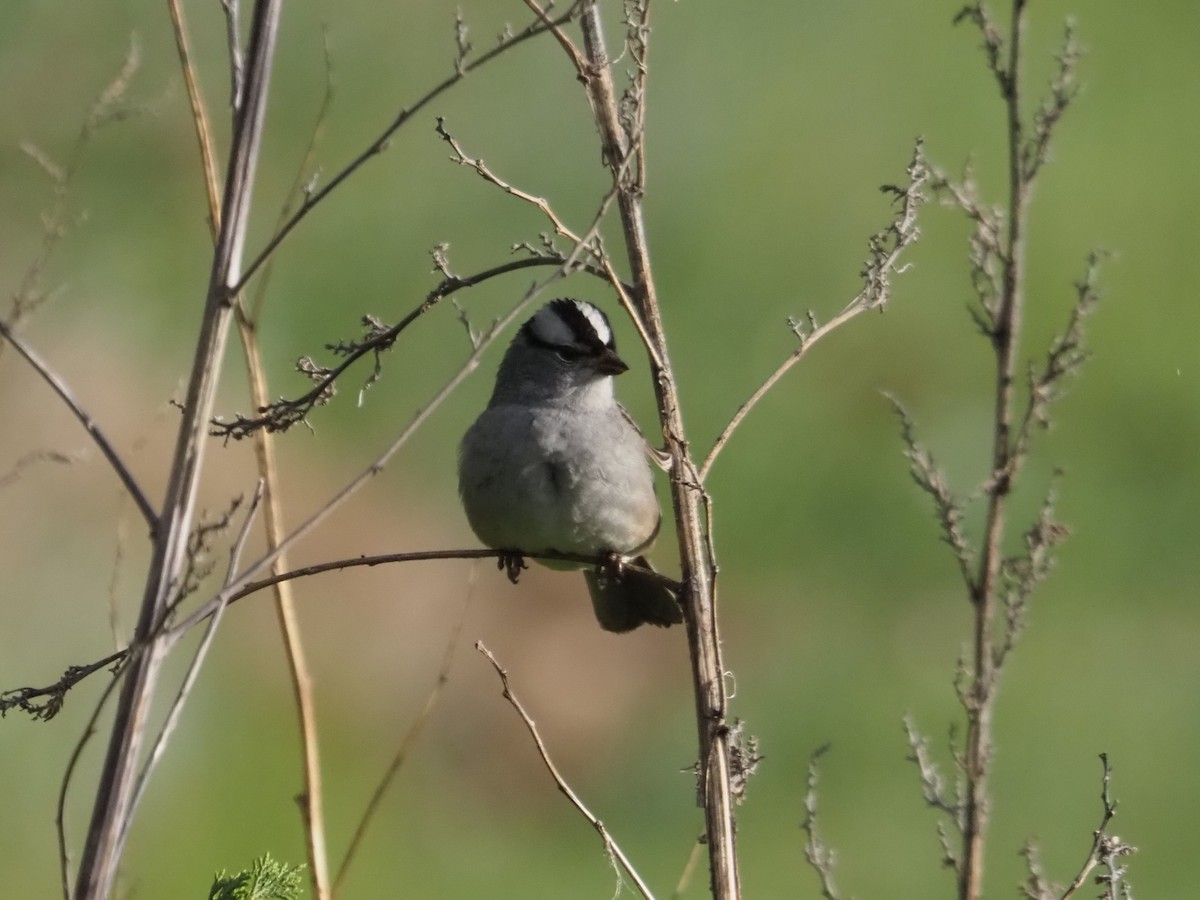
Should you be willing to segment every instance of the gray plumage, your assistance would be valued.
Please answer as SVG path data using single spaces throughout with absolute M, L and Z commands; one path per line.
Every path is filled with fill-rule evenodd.
M 463 437 L 459 457 L 459 488 L 468 520 L 477 537 L 488 547 L 534 554 L 546 551 L 589 555 L 616 554 L 627 560 L 647 548 L 657 534 L 661 518 L 644 440 L 614 398 L 613 377 L 628 368 L 616 353 L 611 330 L 602 311 L 583 301 L 556 300 L 545 306 L 522 326 L 503 358 L 489 405 Z M 654 581 L 605 567 L 584 572 L 598 621 L 608 631 L 628 631 L 645 622 L 665 626 L 683 620 L 672 592 Z M 572 563 L 549 564 L 555 567 L 572 568 Z M 648 566 L 643 556 L 632 561 Z

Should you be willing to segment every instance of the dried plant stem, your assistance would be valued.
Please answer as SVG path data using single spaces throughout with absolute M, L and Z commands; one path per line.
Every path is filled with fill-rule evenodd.
M 1025 0 L 1013 0 L 1006 73 L 1000 80 L 1007 113 L 1009 168 L 1009 191 L 1007 225 L 1003 251 L 1003 279 L 994 325 L 989 331 L 996 361 L 996 380 L 993 416 L 993 477 L 989 487 L 983 541 L 971 599 L 974 606 L 973 642 L 970 663 L 970 683 L 966 697 L 967 730 L 962 764 L 966 782 L 959 889 L 960 900 L 973 900 L 982 896 L 986 831 L 989 818 L 989 779 L 993 747 L 993 719 L 996 683 L 993 629 L 1000 600 L 1000 581 L 1007 508 L 1014 473 L 1012 432 L 1018 347 L 1022 317 L 1025 258 L 1025 228 L 1031 185 L 1021 164 L 1024 136 L 1021 118 L 1021 61 Z
M 141 606 L 96 796 L 85 846 L 76 879 L 75 900 L 100 900 L 110 894 L 123 846 L 148 715 L 169 643 L 162 630 L 184 568 L 206 440 L 206 435 L 232 312 L 230 287 L 238 282 L 281 7 L 281 0 L 261 0 L 256 4 L 250 34 L 245 102 L 236 122 L 223 204 L 225 215 L 217 244 L 180 425 Z
M 719 900 L 731 900 L 739 895 L 726 685 L 715 607 L 715 566 L 706 537 L 704 496 L 687 443 L 652 272 L 643 216 L 644 169 L 625 167 L 626 156 L 638 149 L 630 147 L 623 130 L 597 2 L 586 4 L 580 22 L 584 40 L 585 86 L 602 136 L 605 161 L 618 183 L 618 204 L 633 287 L 631 295 L 653 352 L 653 376 L 662 428 L 672 457 L 671 490 L 680 550 L 684 604 L 695 699 L 699 749 L 700 799 L 704 806 L 712 895 Z
M 642 895 L 649 900 L 654 900 L 653 894 L 619 846 L 612 838 L 603 824 L 586 806 L 561 775 L 552 760 L 535 723 L 511 690 L 507 672 L 483 643 L 479 640 L 475 645 L 476 650 L 486 657 L 493 667 L 501 681 L 503 696 L 515 709 L 535 743 L 541 759 L 554 781 L 557 788 L 592 826 L 603 840 L 606 852 L 616 867 L 616 862 L 624 870 Z
M 72 896 L 70 877 L 70 855 L 67 838 L 67 813 L 66 809 L 68 792 L 76 769 L 86 746 L 97 730 L 96 725 L 105 707 L 115 691 L 120 679 L 117 673 L 105 686 L 81 734 L 73 748 L 64 771 L 57 800 L 55 824 L 58 848 L 58 857 L 60 873 L 60 882 L 64 900 L 71 900 Z M 112 662 L 111 658 L 105 662 Z
M 197 680 L 204 661 L 212 644 L 227 604 L 223 604 L 211 616 L 158 735 L 149 752 L 145 763 L 137 779 L 130 808 L 130 814 L 125 823 L 126 833 L 132 823 L 132 816 L 136 811 L 155 767 L 160 760 L 180 720 L 184 706 Z M 263 496 L 264 482 L 260 479 L 239 534 L 231 550 L 226 582 L 236 573 L 241 555 Z
M 472 597 L 476 568 L 472 566 L 462 611 L 447 643 L 434 685 L 427 697 L 424 705 L 405 733 L 394 756 L 367 804 L 344 854 L 332 886 L 332 896 L 337 899 L 350 868 L 368 828 L 381 804 L 383 797 L 408 757 L 409 751 L 423 731 L 433 712 L 449 679 L 450 668 L 465 624 Z
M 329 900 L 329 869 L 326 849 L 319 748 L 311 678 L 297 620 L 290 581 L 274 584 L 275 603 L 299 721 L 303 762 L 303 789 L 300 796 L 312 890 L 317 900 Z M 199 147 L 214 239 L 218 236 L 221 219 L 220 197 L 216 171 L 216 153 L 207 113 L 191 61 L 187 28 L 178 0 L 171 0 L 171 14 Z M 264 521 L 268 548 L 275 551 L 285 535 L 273 436 L 263 429 L 255 433 L 255 456 L 263 487 Z M 252 404 L 257 409 L 270 401 L 255 321 L 250 317 L 241 291 L 235 298 L 238 333 L 246 365 Z M 272 573 L 279 574 L 287 570 L 286 554 L 280 553 L 272 563 Z M 230 59 L 236 62 L 238 47 L 229 46 Z M 225 605 L 219 606 L 209 621 L 214 621 Z
M 326 844 L 322 778 L 313 684 L 301 635 L 290 582 L 282 581 L 273 585 L 276 611 L 284 646 L 300 730 L 303 765 L 303 789 L 299 798 L 304 826 L 311 881 L 315 900 L 327 900 L 331 896 L 328 856 Z M 288 570 L 287 555 L 280 548 L 286 536 L 279 490 L 279 477 L 274 446 L 274 435 L 260 429 L 254 436 L 256 457 L 260 473 L 266 484 L 264 516 L 268 549 L 280 551 L 271 564 L 272 573 L 278 575 Z M 243 313 L 244 307 L 239 305 L 238 331 L 243 347 L 251 388 L 251 397 L 255 407 L 265 405 L 269 398 L 260 350 L 254 325 Z

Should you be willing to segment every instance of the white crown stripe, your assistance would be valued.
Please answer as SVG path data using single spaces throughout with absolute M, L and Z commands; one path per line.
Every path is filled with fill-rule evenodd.
M 600 346 L 612 346 L 613 336 L 605 314 L 593 305 L 585 301 L 562 299 L 546 305 L 531 319 L 528 326 L 538 341 L 551 346 L 590 348 L 598 342 Z
M 612 332 L 605 316 L 602 312 L 590 303 L 579 301 L 574 301 L 577 307 L 592 325 L 602 344 L 608 345 L 612 340 Z

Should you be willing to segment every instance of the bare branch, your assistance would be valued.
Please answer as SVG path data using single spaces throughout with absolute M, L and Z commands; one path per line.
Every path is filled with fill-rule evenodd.
M 1025 625 L 1029 599 L 1036 587 L 1048 577 L 1054 566 L 1053 550 L 1070 534 L 1070 529 L 1055 519 L 1056 490 L 1052 484 L 1036 519 L 1024 536 L 1025 551 L 1022 555 L 1007 557 L 1001 567 L 1002 596 L 1005 610 L 1005 628 L 999 644 L 994 651 L 994 670 L 1000 672 Z
M 582 243 L 581 238 L 565 225 L 546 199 L 531 194 L 515 187 L 491 171 L 481 159 L 472 158 L 465 154 L 461 146 L 446 128 L 444 117 L 438 116 L 436 122 L 436 132 L 450 147 L 453 152 L 452 160 L 458 164 L 472 169 L 484 180 L 510 195 L 534 206 L 542 212 L 551 223 L 556 233 L 565 237 L 577 245 Z
M 161 631 L 180 572 L 202 469 L 205 426 L 211 414 L 231 316 L 232 286 L 238 279 L 257 163 L 281 5 L 279 0 L 258 0 L 250 30 L 251 39 L 244 104 L 234 123 L 234 138 L 225 188 L 224 218 L 215 251 L 178 434 L 141 605 L 107 751 L 97 787 L 90 825 L 76 880 L 76 900 L 97 900 L 109 896 L 120 860 L 148 712 L 154 698 L 167 650 Z
M 1010 73 L 1004 60 L 1004 40 L 999 28 L 986 4 L 980 0 L 976 0 L 957 13 L 953 21 L 956 25 L 966 21 L 971 22 L 979 30 L 988 68 L 996 78 L 1002 95 L 1007 97 L 1012 88 Z
M 578 77 L 584 81 L 587 77 L 587 69 L 583 53 L 570 38 L 561 27 L 566 21 L 562 19 L 556 20 L 550 18 L 547 10 L 542 7 L 534 0 L 524 0 L 527 6 L 533 10 L 544 27 L 551 32 L 573 64 Z M 547 6 L 553 6 L 552 0 Z
M 701 481 L 705 480 L 712 465 L 728 441 L 747 415 L 776 383 L 824 337 L 858 315 L 869 310 L 885 308 L 891 294 L 891 276 L 904 270 L 898 266 L 899 257 L 905 249 L 919 238 L 917 223 L 918 210 L 925 197 L 922 190 L 930 175 L 923 156 L 923 142 L 918 138 L 907 172 L 909 180 L 905 188 L 886 184 L 881 190 L 892 195 L 899 203 L 897 214 L 891 223 L 869 239 L 869 254 L 860 273 L 864 286 L 843 310 L 823 325 L 818 325 L 814 313 L 808 312 L 806 327 L 791 319 L 788 323 L 798 340 L 798 346 L 740 407 L 715 441 L 699 471 Z
M 956 182 L 938 168 L 933 167 L 930 185 L 944 205 L 952 205 L 963 211 L 974 225 L 969 241 L 970 277 L 979 307 L 968 309 L 980 332 L 991 341 L 995 333 L 1003 287 L 1003 275 L 1005 252 L 1003 243 L 1004 211 L 998 207 L 985 205 L 980 198 L 972 166 L 968 163 L 960 180 Z
M 911 715 L 905 715 L 903 723 L 910 750 L 908 760 L 917 766 L 920 776 L 923 797 L 928 806 L 947 815 L 957 828 L 961 830 L 963 809 L 959 798 L 951 799 L 948 795 L 944 781 L 936 763 L 931 757 L 927 738 L 920 734 Z
M 208 619 L 219 609 L 280 583 L 324 573 L 352 568 L 421 561 L 497 559 L 497 569 L 504 569 L 512 556 L 510 551 L 471 548 L 419 551 L 363 556 L 322 562 L 265 577 L 251 582 L 247 576 L 266 567 L 277 556 L 272 554 L 253 564 L 201 606 L 166 631 L 166 636 L 175 641 L 198 624 Z M 69 667 L 59 681 L 47 687 L 10 689 L 0 694 L 0 717 L 15 707 L 37 719 L 47 720 L 58 713 L 63 704 L 66 693 L 78 683 L 101 669 L 124 662 L 130 651 L 121 650 L 88 665 Z M 577 563 L 582 566 L 602 566 L 609 562 L 608 557 L 548 552 L 524 555 L 530 559 Z M 661 573 L 627 562 L 624 569 L 644 580 L 658 584 L 678 594 L 684 589 L 680 583 Z M 752 774 L 752 762 L 757 761 L 755 747 L 747 747 L 748 774 Z M 282 552 L 294 537 L 294 533 L 274 551 Z
M 1076 298 L 1065 330 L 1052 341 L 1041 370 L 1035 372 L 1031 364 L 1028 381 L 1028 399 L 1024 417 L 1017 431 L 1008 468 L 1001 475 L 1011 479 L 1029 452 L 1035 428 L 1049 429 L 1050 421 L 1048 412 L 1051 404 L 1063 395 L 1066 384 L 1079 371 L 1090 356 L 1085 344 L 1085 328 L 1087 321 L 1099 303 L 1100 295 L 1097 283 L 1099 267 L 1108 254 L 1097 249 L 1089 253 L 1083 277 L 1075 284 Z
M 561 775 L 554 764 L 533 720 L 511 690 L 506 670 L 502 668 L 494 656 L 480 640 L 474 646 L 492 665 L 502 683 L 502 695 L 517 712 L 534 741 L 543 763 L 560 791 L 599 834 L 603 842 L 606 853 L 620 881 L 622 868 L 643 896 L 649 900 L 653 900 L 653 894 L 622 850 L 611 837 L 602 822 L 594 816 Z
M 82 425 L 97 446 L 137 505 L 153 537 L 158 527 L 158 516 L 135 478 L 94 420 L 75 397 L 70 388 L 24 340 L 15 334 L 6 322 L 0 321 L 0 335 L 7 339 L 36 372 L 55 392 Z
M 243 99 L 245 78 L 244 63 L 244 52 L 241 43 L 240 8 L 240 0 L 220 0 L 225 17 L 227 45 L 230 69 L 230 107 L 235 113 L 241 110 Z
M 70 666 L 58 681 L 45 687 L 37 688 L 29 687 L 7 690 L 0 694 L 0 718 L 13 709 L 19 709 L 37 720 L 49 721 L 60 711 L 64 702 L 66 693 L 78 683 L 98 671 L 112 666 L 111 674 L 116 675 L 128 651 L 120 650 L 90 664 L 79 666 Z
M 212 643 L 227 604 L 222 604 L 215 610 L 199 643 L 162 726 L 137 779 L 121 839 L 125 840 L 150 778 L 179 722 L 184 705 L 194 686 Z M 230 551 L 225 584 L 234 576 L 251 527 L 263 496 L 264 482 L 260 479 L 245 515 L 238 535 Z M 240 505 L 240 498 L 234 503 L 234 508 Z
M 805 816 L 800 825 L 806 836 L 804 847 L 805 857 L 809 864 L 817 873 L 821 888 L 821 896 L 827 900 L 841 900 L 834 881 L 834 870 L 836 862 L 836 851 L 824 843 L 818 833 L 818 796 L 817 792 L 820 760 L 830 749 L 831 744 L 824 744 L 815 750 L 810 757 L 808 767 L 804 800 Z
M 975 585 L 973 571 L 975 553 L 963 529 L 964 506 L 954 495 L 943 472 L 930 452 L 916 440 L 914 424 L 906 410 L 894 396 L 885 394 L 901 421 L 902 439 L 905 445 L 905 456 L 909 461 L 912 478 L 921 489 L 933 499 L 944 542 L 950 547 L 958 564 L 961 577 L 970 594 L 974 595 Z
M 434 685 L 427 697 L 424 705 L 405 733 L 391 762 L 375 788 L 355 828 L 332 885 L 332 896 L 337 897 L 368 828 L 380 806 L 386 792 L 407 759 L 409 752 L 430 719 L 449 677 L 449 672 L 466 620 L 472 598 L 475 570 L 472 566 L 463 608 L 447 643 Z
M 1027 842 L 1020 852 L 1025 862 L 1028 878 L 1020 887 L 1021 895 L 1027 900 L 1059 900 L 1060 894 L 1053 884 L 1046 877 L 1037 845 L 1032 840 Z
M 374 328 L 378 319 L 366 319 L 368 336 L 352 345 L 345 342 L 330 347 L 345 357 L 339 365 L 329 368 L 321 368 L 304 356 L 297 364 L 297 370 L 317 381 L 310 391 L 294 399 L 282 399 L 274 401 L 258 411 L 259 415 L 250 417 L 235 413 L 231 419 L 213 418 L 210 423 L 210 435 L 240 441 L 261 428 L 273 433 L 283 431 L 306 420 L 307 415 L 317 406 L 328 401 L 335 381 L 358 360 L 371 353 L 377 354 L 391 347 L 402 332 L 418 318 L 430 310 L 445 297 L 499 275 L 532 267 L 556 266 L 560 268 L 565 264 L 558 259 L 531 257 L 514 260 L 466 277 L 453 276 L 445 279 L 428 294 L 423 302 L 397 323 L 381 331 Z
M 1049 150 L 1054 128 L 1077 95 L 1079 90 L 1076 79 L 1077 64 L 1084 53 L 1077 39 L 1074 20 L 1067 18 L 1062 48 L 1056 57 L 1057 68 L 1050 85 L 1050 93 L 1043 101 L 1034 115 L 1032 133 L 1023 149 L 1022 164 L 1025 179 L 1031 182 L 1035 179 L 1041 167 L 1049 159 Z
M 457 64 L 455 73 L 435 87 L 409 107 L 404 108 L 371 144 L 320 188 L 306 195 L 304 202 L 286 222 L 279 228 L 254 259 L 245 267 L 242 277 L 233 289 L 238 293 L 266 260 L 291 232 L 313 209 L 371 158 L 383 152 L 389 145 L 392 137 L 397 131 L 436 98 L 462 80 L 465 76 L 498 57 L 510 49 L 548 30 L 547 26 L 539 22 L 531 24 L 518 33 L 506 33 L 495 47 L 470 62 Z M 552 20 L 557 25 L 564 24 L 576 15 L 582 0 L 577 0 L 562 14 Z
M 1129 897 L 1128 884 L 1123 884 L 1126 870 L 1119 860 L 1136 852 L 1137 848 L 1126 844 L 1118 837 L 1107 833 L 1107 826 L 1116 813 L 1116 802 L 1111 798 L 1110 791 L 1111 770 L 1106 753 L 1101 753 L 1102 771 L 1102 783 L 1101 798 L 1103 810 L 1099 827 L 1095 830 L 1091 849 L 1078 874 L 1061 896 L 1061 900 L 1068 900 L 1084 883 L 1089 873 L 1099 865 L 1105 870 L 1094 879 L 1105 888 L 1103 900 L 1118 900 L 1118 891 L 1124 889 L 1124 896 Z

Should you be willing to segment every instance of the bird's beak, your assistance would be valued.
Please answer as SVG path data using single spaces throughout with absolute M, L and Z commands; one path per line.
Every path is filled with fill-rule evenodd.
M 628 370 L 628 365 L 617 355 L 615 351 L 606 348 L 602 353 L 595 358 L 594 363 L 594 368 L 601 374 L 613 376 L 618 375 Z

